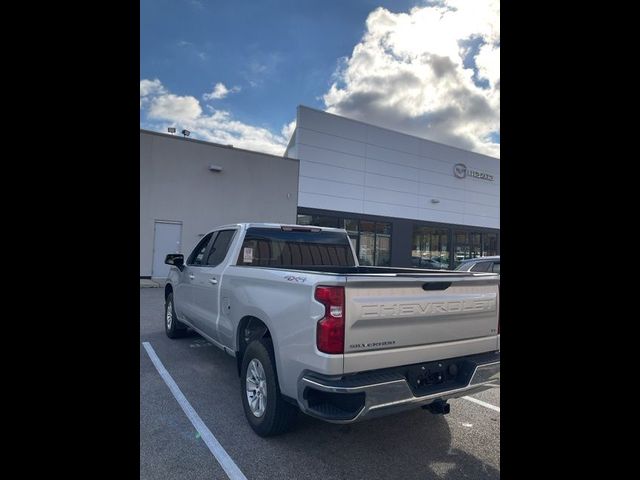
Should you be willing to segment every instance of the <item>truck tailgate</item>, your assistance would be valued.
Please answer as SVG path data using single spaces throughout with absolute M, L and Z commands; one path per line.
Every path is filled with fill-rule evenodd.
M 370 276 L 348 276 L 345 292 L 345 374 L 349 369 L 349 353 L 364 360 L 359 352 L 375 353 L 376 362 L 370 367 L 391 366 L 409 358 L 419 361 L 429 360 L 428 356 L 420 354 L 419 346 L 431 347 L 438 346 L 434 351 L 441 358 L 477 353 L 497 348 L 499 276 L 491 274 L 456 273 L 448 275 L 401 275 L 384 277 Z M 414 353 L 408 356 L 396 355 L 402 349 L 410 350 Z M 383 351 L 388 351 L 390 355 L 384 360 Z M 359 369 L 365 362 L 357 361 Z M 453 347 L 447 352 L 447 343 Z

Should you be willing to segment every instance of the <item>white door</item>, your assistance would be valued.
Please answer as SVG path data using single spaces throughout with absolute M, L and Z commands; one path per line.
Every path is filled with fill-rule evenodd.
M 170 267 L 164 263 L 166 255 L 170 253 L 181 253 L 181 224 L 156 221 L 155 226 L 154 243 L 153 260 L 152 277 L 161 278 L 166 278 L 168 274 Z

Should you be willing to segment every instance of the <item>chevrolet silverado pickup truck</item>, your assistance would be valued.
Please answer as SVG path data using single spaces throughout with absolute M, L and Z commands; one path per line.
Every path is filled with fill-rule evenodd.
M 499 278 L 497 274 L 424 269 L 360 266 L 346 230 L 300 225 L 244 223 L 218 227 L 205 235 L 186 259 L 180 254 L 168 254 L 165 261 L 171 266 L 165 289 L 165 330 L 170 339 L 180 337 L 190 328 L 236 359 L 244 411 L 251 428 L 262 437 L 284 432 L 292 426 L 299 411 L 330 423 L 350 423 L 415 407 L 442 414 L 450 412 L 447 400 L 499 385 L 500 355 Z

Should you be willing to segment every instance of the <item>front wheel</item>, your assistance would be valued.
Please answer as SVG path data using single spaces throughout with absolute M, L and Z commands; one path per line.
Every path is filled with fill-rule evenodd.
M 186 331 L 186 326 L 178 321 L 175 311 L 173 297 L 173 293 L 169 293 L 166 299 L 165 304 L 165 330 L 168 337 L 173 339 L 178 338 L 184 335 Z
M 297 417 L 298 411 L 297 407 L 285 401 L 280 392 L 275 366 L 272 342 L 270 338 L 264 338 L 250 343 L 245 352 L 242 360 L 241 379 L 241 394 L 245 415 L 250 425 L 257 434 L 264 437 L 280 434 L 290 429 L 293 425 Z

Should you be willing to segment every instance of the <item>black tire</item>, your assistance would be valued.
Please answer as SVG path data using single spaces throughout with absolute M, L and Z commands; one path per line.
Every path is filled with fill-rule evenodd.
M 165 301 L 165 312 L 164 319 L 165 331 L 168 337 L 173 339 L 178 338 L 184 336 L 187 330 L 186 326 L 177 320 L 177 317 L 175 311 L 173 299 L 173 293 L 169 293 Z M 170 308 L 171 314 L 171 319 L 169 319 L 168 313 Z
M 243 406 L 246 418 L 254 431 L 261 437 L 266 437 L 284 433 L 292 427 L 298 415 L 298 408 L 285 400 L 281 395 L 276 372 L 272 341 L 269 337 L 253 341 L 249 344 L 243 356 L 241 371 L 241 393 Z M 266 377 L 266 406 L 264 410 L 264 414 L 259 417 L 253 413 L 249 404 L 246 388 L 247 371 L 252 359 L 257 359 L 262 366 Z

